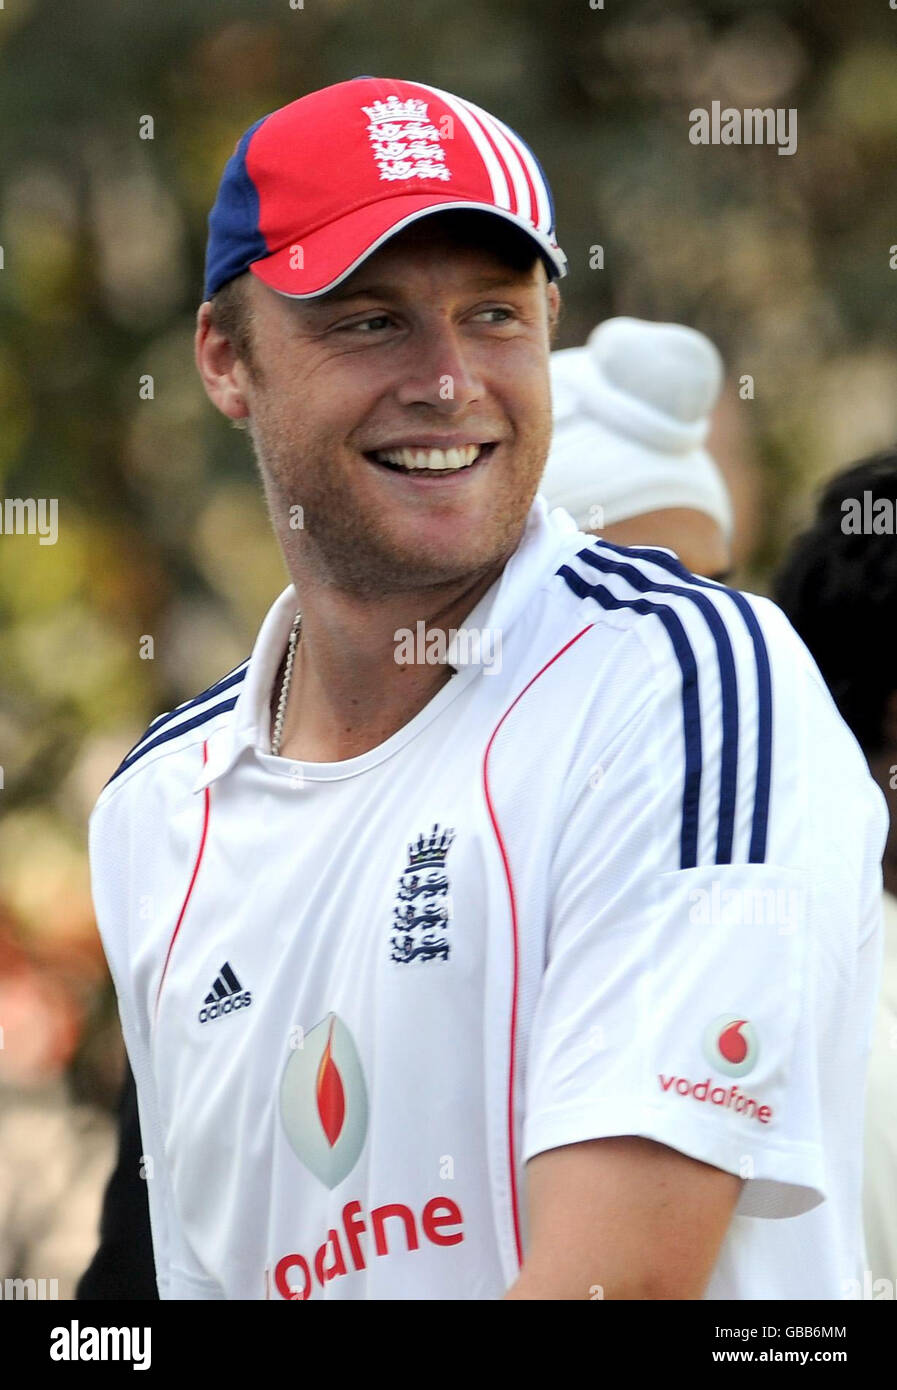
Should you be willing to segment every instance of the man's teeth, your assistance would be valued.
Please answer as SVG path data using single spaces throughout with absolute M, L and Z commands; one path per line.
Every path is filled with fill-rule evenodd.
M 457 470 L 468 467 L 476 461 L 483 447 L 479 443 L 445 450 L 432 448 L 420 449 L 405 447 L 392 450 L 376 451 L 373 457 L 378 461 L 388 463 L 408 469 L 427 469 L 435 471 Z

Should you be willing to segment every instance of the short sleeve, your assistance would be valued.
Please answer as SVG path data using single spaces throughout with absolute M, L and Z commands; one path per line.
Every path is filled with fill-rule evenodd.
M 615 1135 L 641 1135 L 746 1179 L 737 1211 L 741 1215 L 785 1217 L 808 1211 L 827 1196 L 823 1099 L 828 1025 L 852 989 L 862 931 L 863 884 L 848 863 L 834 892 L 822 894 L 814 866 L 830 832 L 812 798 L 841 796 L 844 812 L 868 813 L 868 778 L 845 726 L 814 691 L 802 652 L 773 625 L 763 644 L 772 646 L 769 718 L 757 713 L 764 694 L 754 642 L 734 644 L 736 723 L 725 703 L 717 646 L 692 641 L 693 664 L 685 669 L 655 623 L 641 658 L 628 651 L 640 674 L 631 682 L 633 711 L 609 745 L 602 744 L 598 709 L 571 775 L 571 800 L 555 853 L 546 962 L 533 1018 L 527 1065 L 523 1158 L 560 1145 Z M 816 776 L 805 721 L 812 721 L 826 750 L 828 778 Z M 768 820 L 762 857 L 758 857 L 758 793 Z M 763 777 L 765 734 L 771 734 L 765 796 Z M 720 833 L 722 816 L 731 816 L 731 833 Z

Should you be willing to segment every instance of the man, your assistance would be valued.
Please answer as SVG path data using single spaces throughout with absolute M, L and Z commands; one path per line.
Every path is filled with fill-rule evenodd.
M 731 568 L 732 509 L 725 483 L 705 444 L 723 381 L 723 366 L 718 350 L 704 335 L 686 326 L 619 317 L 603 321 L 591 332 L 585 345 L 551 353 L 551 373 L 554 431 L 540 490 L 551 503 L 565 507 L 581 529 L 621 545 L 649 545 L 670 548 L 693 573 L 722 580 Z
M 706 336 L 683 326 L 615 317 L 592 331 L 585 346 L 550 353 L 553 437 L 540 488 L 550 506 L 565 506 L 580 527 L 614 542 L 665 546 L 676 553 L 693 572 L 723 580 L 730 563 L 732 508 L 719 468 L 701 445 L 724 378 L 719 353 Z M 100 1243 L 78 1286 L 78 1298 L 156 1298 L 146 1186 L 140 1175 L 142 1150 L 134 1079 L 127 1066 L 120 1105 L 118 1160 L 104 1196 Z M 251 351 L 240 309 L 243 277 L 236 277 L 234 303 L 227 307 L 227 287 L 217 296 L 213 316 L 222 332 Z
M 894 516 L 897 505 L 897 451 L 890 449 L 858 462 L 831 479 L 822 493 L 814 522 L 793 546 L 777 582 L 777 599 L 813 655 L 840 712 L 856 736 L 889 809 L 890 825 L 883 860 L 885 938 L 882 983 L 876 1014 L 868 1080 L 863 1200 L 870 1277 L 859 1286 L 864 1297 L 881 1297 L 883 1287 L 892 1293 L 897 1282 L 897 774 L 897 655 L 891 635 L 897 630 L 897 549 L 894 538 Z
M 536 494 L 551 436 L 548 358 L 565 260 L 554 238 L 550 197 L 535 157 L 509 128 L 471 103 L 422 84 L 366 77 L 315 92 L 259 121 L 236 146 L 210 219 L 206 298 L 198 313 L 196 360 L 209 399 L 230 419 L 247 420 L 274 528 L 292 581 L 265 618 L 249 662 L 151 726 L 103 791 L 90 821 L 94 896 L 138 1091 L 159 1291 L 164 1298 L 715 1298 L 832 1296 L 859 1264 L 859 1192 L 852 1176 L 862 1117 L 854 1083 L 875 986 L 884 808 L 853 741 L 818 688 L 808 656 L 775 606 L 695 578 L 663 550 L 621 550 L 585 536 Z M 227 304 L 232 337 L 215 325 L 215 295 L 244 275 Z

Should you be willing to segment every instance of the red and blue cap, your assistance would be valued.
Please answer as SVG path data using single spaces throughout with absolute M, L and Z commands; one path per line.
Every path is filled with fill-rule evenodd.
M 396 233 L 422 217 L 449 210 L 477 210 L 493 214 L 527 234 L 542 257 L 550 280 L 566 274 L 566 258 L 555 238 L 553 201 L 543 172 L 533 152 L 507 125 L 470 101 L 422 83 L 366 76 L 339 83 L 309 94 L 261 118 L 243 134 L 225 168 L 209 221 L 205 281 L 205 299 L 247 268 L 273 290 L 293 298 L 312 298 L 331 290 Z

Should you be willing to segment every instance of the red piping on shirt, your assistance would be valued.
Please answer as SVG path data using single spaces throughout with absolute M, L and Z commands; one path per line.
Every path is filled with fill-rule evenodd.
M 156 996 L 154 1016 L 157 1015 L 161 993 L 173 947 L 184 917 L 196 880 L 203 855 L 206 841 L 210 810 L 210 789 L 207 785 L 204 791 L 204 814 L 201 838 L 198 853 L 189 885 L 168 948 Z M 202 745 L 203 759 L 203 766 L 207 761 L 207 739 Z
M 519 973 L 519 945 L 517 907 L 512 874 L 505 845 L 494 809 L 489 788 L 488 760 L 493 743 L 503 723 L 523 696 L 545 671 L 595 624 L 590 623 L 572 638 L 535 674 L 503 714 L 491 734 L 483 759 L 483 782 L 486 801 L 494 832 L 497 840 L 507 882 L 511 917 L 513 944 L 513 985 L 510 1033 L 510 1050 L 508 1096 L 508 1142 L 510 1182 L 516 1251 L 519 1267 L 523 1263 L 516 1176 L 516 1166 L 513 1121 L 513 1105 L 516 1059 L 516 1033 Z

